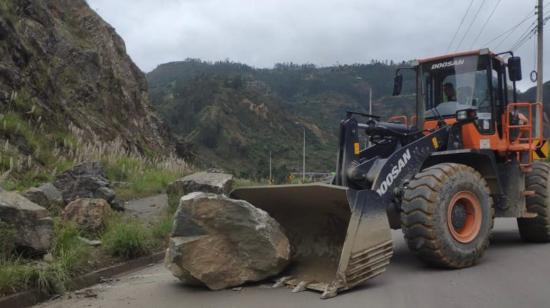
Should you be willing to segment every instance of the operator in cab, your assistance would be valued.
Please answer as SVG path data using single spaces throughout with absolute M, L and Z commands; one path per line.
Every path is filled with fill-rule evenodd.
M 449 83 L 445 83 L 443 87 L 444 93 L 444 102 L 452 102 L 457 100 L 456 96 L 456 92 L 452 83 L 448 82 Z

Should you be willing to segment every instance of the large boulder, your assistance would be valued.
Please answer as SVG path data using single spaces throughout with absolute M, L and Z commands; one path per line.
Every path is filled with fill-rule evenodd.
M 62 194 L 54 185 L 50 183 L 46 183 L 38 187 L 34 187 L 29 189 L 21 193 L 24 197 L 37 204 L 48 209 L 62 209 L 64 205 L 64 202 Z
M 170 194 L 178 194 L 181 196 L 193 192 L 203 192 L 219 194 L 227 194 L 231 191 L 233 183 L 233 178 L 232 174 L 203 172 L 198 172 L 179 179 L 169 184 L 166 191 Z
M 74 222 L 78 229 L 90 234 L 98 234 L 104 229 L 106 220 L 112 212 L 109 204 L 103 199 L 81 198 L 73 201 L 66 206 L 63 212 L 63 220 Z
M 115 202 L 115 191 L 110 187 L 110 183 L 105 174 L 102 164 L 99 162 L 85 162 L 80 164 L 79 164 L 57 176 L 53 184 L 57 188 L 61 191 L 65 203 L 68 203 L 79 198 L 98 198 L 107 200 L 110 204 Z
M 168 269 L 185 284 L 196 285 L 205 285 L 209 288 L 214 290 L 237 286 L 249 281 L 259 281 L 278 274 L 286 267 L 290 259 L 290 247 L 289 240 L 282 231 L 280 225 L 263 210 L 256 208 L 246 201 L 231 199 L 224 195 L 196 192 L 187 195 L 182 198 L 174 219 L 174 223 L 165 259 L 165 264 Z
M 8 227 L 13 230 L 14 242 L 14 247 L 29 251 L 33 253 L 44 253 L 50 248 L 54 234 L 53 221 L 48 211 L 44 208 L 34 203 L 17 193 L 16 192 L 0 192 L 0 223 Z
M 167 193 L 169 200 L 169 204 L 174 207 L 177 206 L 181 197 L 192 192 L 202 192 L 220 194 L 227 194 L 231 191 L 233 184 L 233 176 L 229 174 L 214 172 L 198 172 L 176 180 L 168 185 L 167 189 Z

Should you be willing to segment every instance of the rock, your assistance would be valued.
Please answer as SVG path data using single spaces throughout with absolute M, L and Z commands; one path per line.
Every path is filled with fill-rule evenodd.
M 99 246 L 103 243 L 102 242 L 101 240 L 92 240 L 82 237 L 78 236 L 78 239 L 82 242 L 90 246 L 95 247 Z
M 106 22 L 88 5 L 86 0 L 53 0 L 43 1 L 21 0 L 2 0 L 0 18 L 0 55 L 10 55 L 0 57 L 0 104 L 2 93 L 18 92 L 23 99 L 23 93 L 32 98 L 32 104 L 40 107 L 41 122 L 26 107 L 12 111 L 32 118 L 30 125 L 43 133 L 44 142 L 55 142 L 49 135 L 58 136 L 61 128 L 68 128 L 72 123 L 82 130 L 82 138 L 90 142 L 97 140 L 108 146 L 111 141 L 118 139 L 117 144 L 127 150 L 141 150 L 149 149 L 157 153 L 169 153 L 174 146 L 165 126 L 151 106 L 145 74 L 135 64 L 127 54 L 125 44 L 114 28 Z
M 64 201 L 68 203 L 79 198 L 98 198 L 103 199 L 110 203 L 114 203 L 116 195 L 114 190 L 110 187 L 110 183 L 106 177 L 104 170 L 100 162 L 86 162 L 79 164 L 57 176 L 53 184 L 57 188 L 61 191 Z
M 14 192 L 0 192 L 0 222 L 2 222 L 14 230 L 14 240 L 16 248 L 26 250 L 28 250 L 33 253 L 45 253 L 50 247 L 54 233 L 53 226 L 53 221 L 49 213 L 46 209 Z
M 54 257 L 53 257 L 52 253 L 48 253 L 43 256 L 43 261 L 50 263 L 52 263 L 54 261 Z
M 185 284 L 196 285 L 205 285 L 212 290 L 234 287 L 250 281 L 258 281 L 279 274 L 289 262 L 290 256 L 290 246 L 289 241 L 282 231 L 280 225 L 263 210 L 256 208 L 246 201 L 231 199 L 223 195 L 199 192 L 195 192 L 187 195 L 182 198 L 174 219 L 174 223 L 165 259 L 165 264 L 168 269 Z
M 46 183 L 38 187 L 34 187 L 27 190 L 22 193 L 24 197 L 37 204 L 48 209 L 53 208 L 61 208 L 64 206 L 64 202 L 63 197 L 61 193 L 54 185 L 50 183 Z
M 103 199 L 82 198 L 73 201 L 66 206 L 63 212 L 63 221 L 73 221 L 80 230 L 92 234 L 96 234 L 104 230 L 106 218 L 112 213 L 110 205 Z
M 221 173 L 198 172 L 179 179 L 169 184 L 167 188 L 167 192 L 169 199 L 169 204 L 174 207 L 177 206 L 181 197 L 192 192 L 197 192 L 197 191 L 210 193 L 223 194 L 227 194 L 231 191 L 233 183 L 233 176 L 229 174 Z
M 115 198 L 114 200 L 110 202 L 111 208 L 116 211 L 123 212 L 121 211 L 125 211 L 126 207 L 125 206 L 126 203 L 123 201 L 119 199 Z

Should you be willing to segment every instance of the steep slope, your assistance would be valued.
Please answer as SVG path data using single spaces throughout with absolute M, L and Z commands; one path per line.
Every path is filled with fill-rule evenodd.
M 270 150 L 278 174 L 301 170 L 302 132 L 306 130 L 307 171 L 326 171 L 334 170 L 338 127 L 347 110 L 368 112 L 369 88 L 373 88 L 375 102 L 374 113 L 386 116 L 398 113 L 410 113 L 413 107 L 410 99 L 386 97 L 391 91 L 395 65 L 374 64 L 318 68 L 311 65 L 277 64 L 274 69 L 255 69 L 243 64 L 228 62 L 209 63 L 192 59 L 162 65 L 147 75 L 153 103 L 168 125 L 187 142 L 197 147 L 197 160 L 206 165 L 217 166 L 247 176 L 266 177 L 268 172 L 267 161 Z M 407 80 L 406 91 L 411 92 L 412 82 Z
M 170 145 L 162 123 L 150 107 L 145 76 L 126 54 L 124 42 L 110 25 L 105 22 L 82 0 L 0 0 L 0 110 L 1 114 L 0 129 L 0 142 L 6 145 L 1 154 L 0 171 L 12 170 L 15 163 L 23 157 L 39 167 L 48 168 L 56 157 L 49 157 L 46 153 L 63 153 L 70 150 L 67 146 L 73 138 L 71 131 L 78 130 L 82 132 L 82 138 L 95 139 L 106 142 L 119 139 L 122 147 L 145 153 L 168 153 Z

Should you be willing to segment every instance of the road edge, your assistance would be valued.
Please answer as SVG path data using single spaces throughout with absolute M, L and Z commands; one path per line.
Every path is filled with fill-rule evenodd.
M 68 292 L 85 288 L 101 282 L 102 279 L 109 278 L 125 273 L 138 270 L 150 264 L 159 262 L 164 258 L 165 252 L 163 251 L 146 256 L 120 263 L 104 268 L 76 277 L 72 279 L 68 282 L 67 289 Z M 0 298 L 0 308 L 28 307 L 49 300 L 57 294 L 47 294 L 36 288 Z

